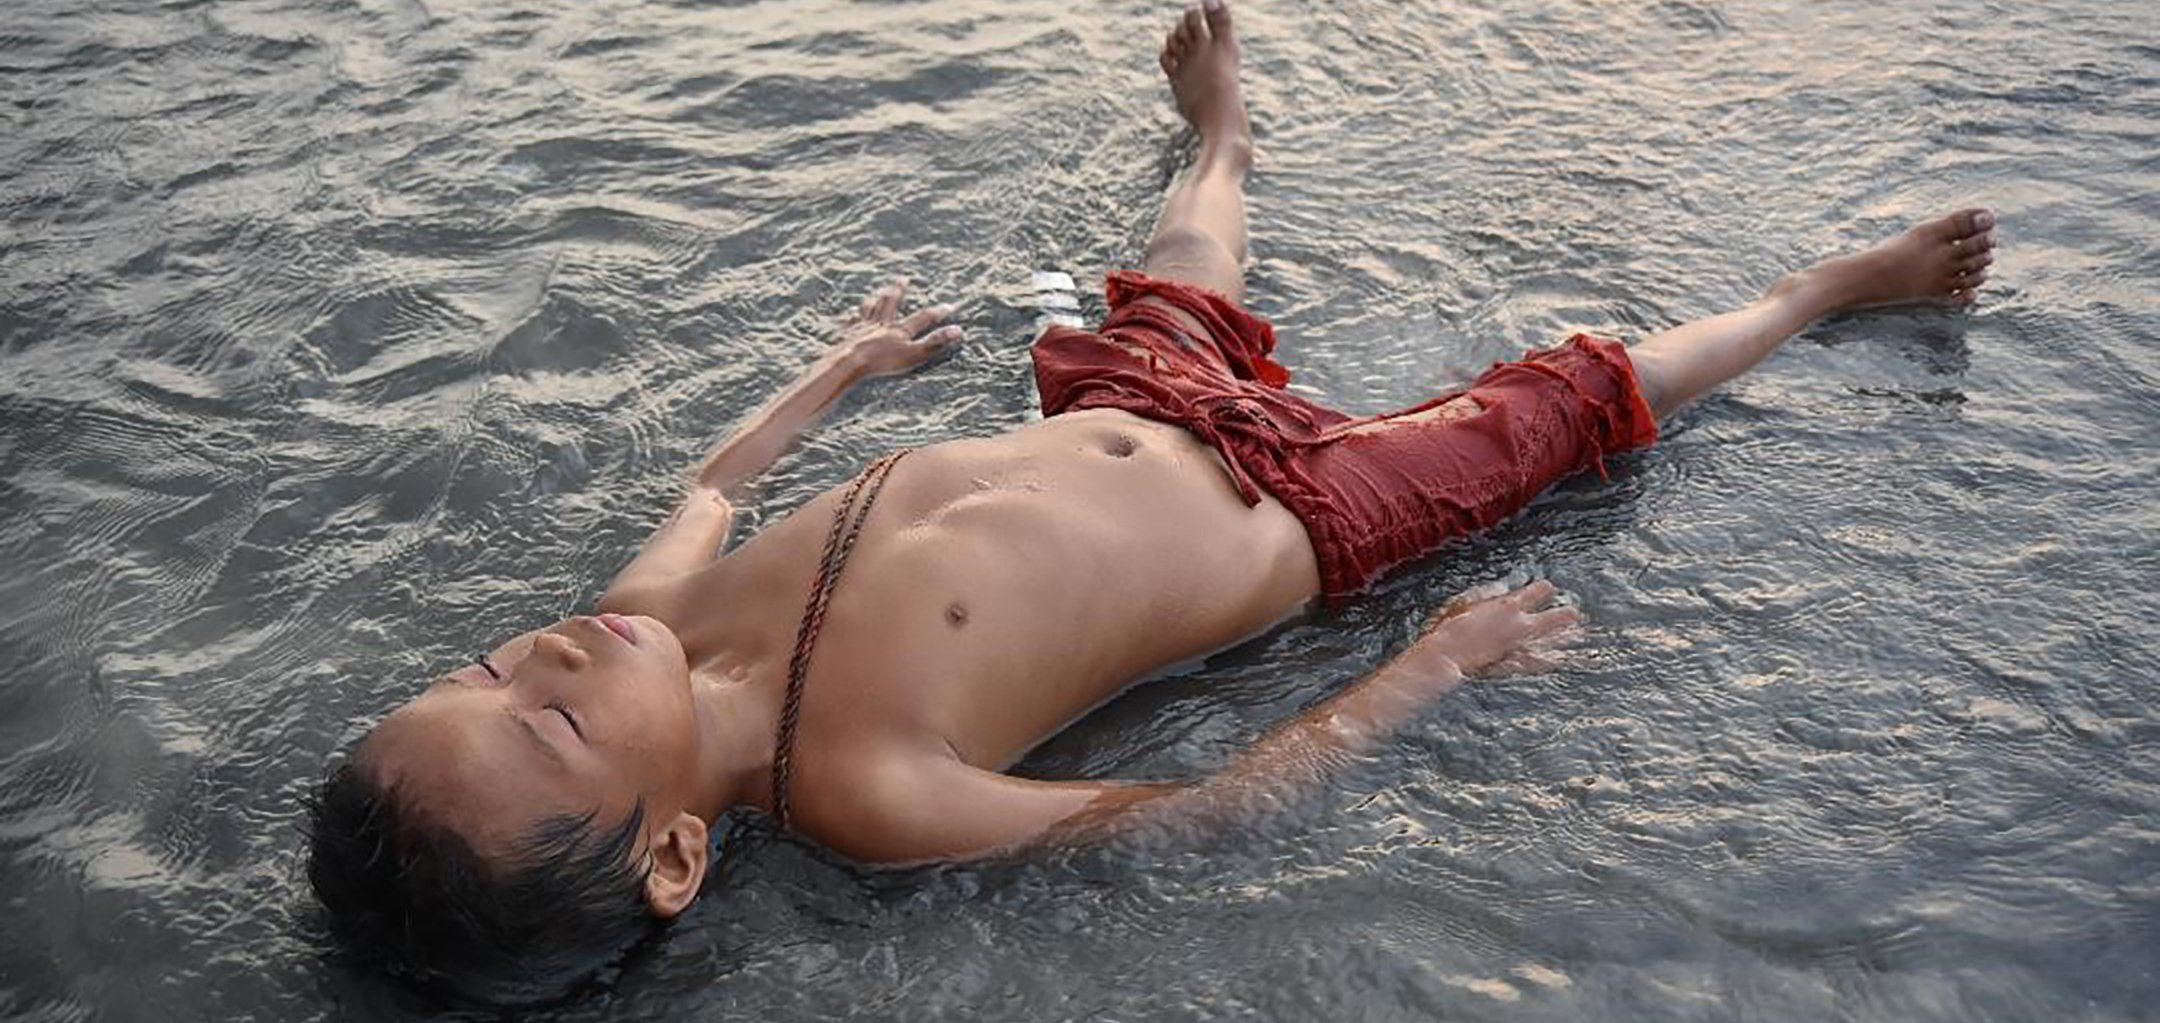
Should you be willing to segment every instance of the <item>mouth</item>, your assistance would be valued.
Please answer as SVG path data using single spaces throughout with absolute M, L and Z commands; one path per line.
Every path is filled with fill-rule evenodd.
M 636 627 L 632 621 L 620 615 L 609 613 L 605 613 L 597 616 L 596 620 L 603 626 L 633 646 L 637 644 Z

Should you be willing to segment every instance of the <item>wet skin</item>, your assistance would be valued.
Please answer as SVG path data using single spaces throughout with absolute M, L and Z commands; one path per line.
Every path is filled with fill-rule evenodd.
M 1249 509 L 1238 496 L 1214 452 L 1183 431 L 1110 409 L 1067 414 L 1003 435 L 921 448 L 900 462 L 869 520 L 825 621 L 805 702 L 803 742 L 817 750 L 797 769 L 798 805 L 815 806 L 822 786 L 847 784 L 849 757 L 822 751 L 826 735 L 849 734 L 851 749 L 898 743 L 944 749 L 976 768 L 1001 768 L 1081 714 L 1161 667 L 1228 645 L 1283 618 L 1318 591 L 1317 564 L 1301 524 L 1274 499 Z M 783 672 L 802 607 L 803 582 L 815 572 L 836 494 L 827 494 L 742 546 L 722 563 L 683 580 L 679 592 L 653 606 L 655 615 L 676 625 L 690 651 L 731 651 L 725 659 L 753 674 Z M 696 615 L 742 592 L 775 595 L 747 615 Z
M 368 741 L 367 754 L 400 784 L 425 790 L 431 811 L 486 853 L 507 853 L 539 816 L 599 812 L 604 819 L 617 819 L 644 797 L 684 802 L 697 788 L 698 713 L 684 655 L 671 630 L 654 619 L 577 617 L 504 642 L 475 662 L 441 677 L 379 725 Z
M 1110 409 L 1064 415 L 1004 435 L 928 446 L 902 460 L 872 512 L 828 612 L 806 686 L 791 794 L 799 831 L 866 860 L 911 860 L 982 852 L 1031 838 L 1110 793 L 1145 797 L 1146 787 L 1019 782 L 994 773 L 1058 729 L 1152 671 L 1250 636 L 1292 612 L 1318 592 L 1317 565 L 1301 524 L 1275 500 L 1245 506 L 1216 454 L 1182 431 Z M 737 802 L 768 809 L 773 715 L 838 492 L 824 494 L 716 561 L 619 582 L 600 603 L 612 612 L 574 619 L 506 641 L 480 663 L 455 670 L 384 721 L 363 747 L 367 758 L 483 851 L 504 856 L 540 816 L 592 811 L 616 821 L 642 798 L 658 827 L 687 816 L 704 823 Z M 1027 804 L 964 798 L 970 784 L 985 784 Z M 634 644 L 605 627 L 613 610 L 634 630 Z
M 898 463 L 858 542 L 827 614 L 808 673 L 790 791 L 796 830 L 866 862 L 983 855 L 1134 805 L 1207 810 L 1219 796 L 1310 778 L 1342 754 L 1366 748 L 1427 702 L 1578 619 L 1545 582 L 1452 604 L 1400 655 L 1271 732 L 1212 778 L 1188 785 L 1030 781 L 999 773 L 1030 747 L 1148 673 L 1249 637 L 1295 611 L 1318 592 L 1316 560 L 1301 524 L 1273 498 L 1246 507 L 1216 454 L 1184 431 L 1113 410 L 1071 413 L 1001 435 L 927 446 Z M 486 668 L 461 667 L 385 720 L 362 745 L 359 758 L 489 855 L 503 855 L 543 815 L 590 812 L 611 823 L 642 803 L 648 816 L 637 850 L 652 912 L 672 916 L 693 900 L 706 870 L 708 822 L 732 806 L 770 807 L 775 727 L 803 609 L 841 493 L 831 490 L 719 558 L 739 492 L 856 380 L 914 368 L 959 337 L 936 308 L 901 317 L 898 285 L 870 297 L 820 360 L 719 444 L 694 475 L 688 498 L 607 590 L 600 612 L 502 643 Z M 1755 304 L 1656 334 L 1629 354 L 1659 416 L 1754 365 L 1817 316 L 1885 300 L 1970 302 L 1993 257 L 1992 213 L 1972 208 L 1925 223 L 1876 247 L 1786 276 Z M 1203 144 L 1149 244 L 1148 273 L 1237 295 L 1245 244 L 1241 182 L 1252 157 L 1228 7 L 1191 7 L 1166 39 L 1161 65 Z

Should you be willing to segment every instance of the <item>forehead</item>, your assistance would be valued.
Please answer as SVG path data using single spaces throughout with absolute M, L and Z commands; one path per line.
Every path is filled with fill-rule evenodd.
M 460 835 L 486 855 L 513 849 L 540 820 L 560 814 L 582 814 L 602 807 L 604 800 L 582 776 L 544 751 L 503 702 L 454 684 L 437 684 L 384 719 L 363 744 L 363 753 L 383 780 L 419 815 Z

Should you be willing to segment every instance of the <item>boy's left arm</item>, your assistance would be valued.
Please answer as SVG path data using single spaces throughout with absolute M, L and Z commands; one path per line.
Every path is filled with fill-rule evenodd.
M 640 591 L 655 588 L 710 562 L 730 531 L 734 507 L 745 486 L 765 470 L 852 385 L 865 377 L 896 374 L 913 369 L 962 338 L 962 329 L 954 325 L 930 329 L 952 311 L 944 306 L 923 308 L 903 318 L 897 314 L 907 286 L 903 278 L 867 297 L 855 315 L 841 326 L 833 344 L 793 381 L 743 421 L 711 450 L 690 477 L 688 494 L 637 555 L 615 578 L 601 599 L 602 609 L 635 604 Z

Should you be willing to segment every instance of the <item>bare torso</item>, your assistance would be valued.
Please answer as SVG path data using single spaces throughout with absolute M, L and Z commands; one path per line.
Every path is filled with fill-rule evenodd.
M 805 802 L 810 789 L 849 785 L 847 767 L 860 751 L 915 747 L 995 770 L 1144 675 L 1252 635 L 1294 611 L 1318 592 L 1315 560 L 1302 525 L 1277 501 L 1245 506 L 1214 452 L 1180 429 L 1110 409 L 1067 414 L 995 437 L 950 442 L 916 450 L 898 465 L 872 512 L 831 603 L 808 675 L 798 749 L 804 752 L 793 798 Z M 670 617 L 693 664 L 746 677 L 783 673 L 839 494 L 831 490 L 751 539 L 711 569 L 685 578 Z

